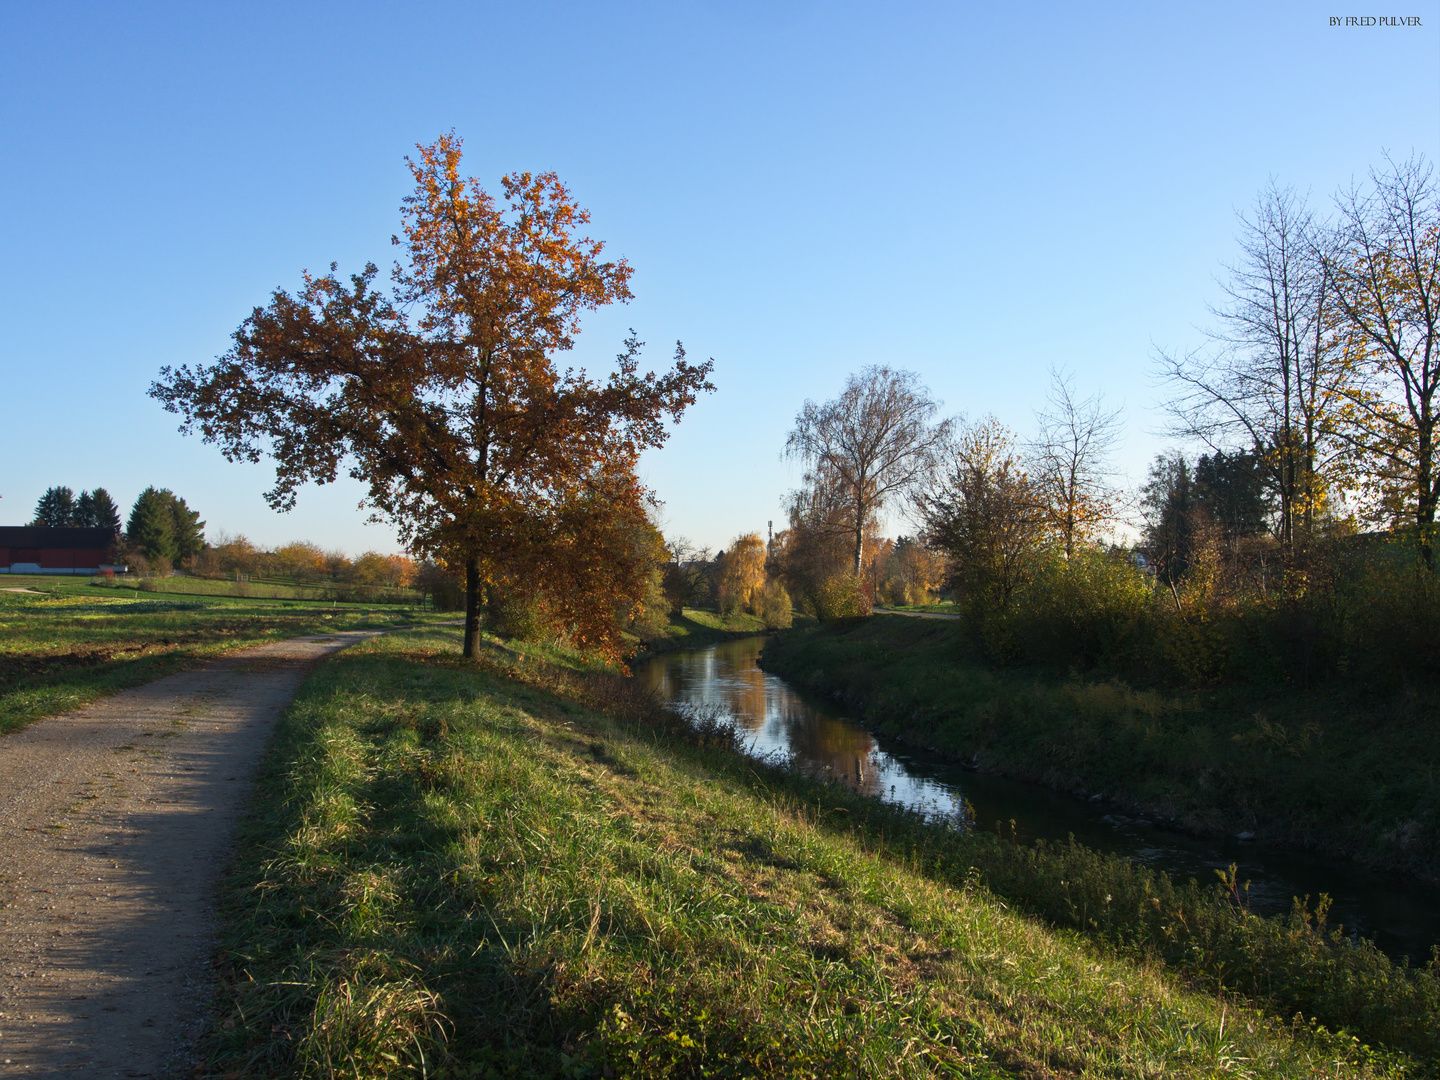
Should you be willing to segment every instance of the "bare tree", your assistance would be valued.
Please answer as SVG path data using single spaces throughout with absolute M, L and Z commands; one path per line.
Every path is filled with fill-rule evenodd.
M 1170 404 L 1179 434 L 1198 438 L 1214 450 L 1252 449 L 1262 462 L 1265 477 L 1278 505 L 1277 535 L 1287 556 L 1293 551 L 1296 527 L 1309 528 L 1343 459 L 1343 448 L 1333 433 L 1352 376 L 1332 332 L 1336 291 L 1323 250 L 1325 230 L 1307 208 L 1304 198 L 1271 182 L 1257 199 L 1253 216 L 1239 215 L 1241 257 L 1222 284 L 1228 301 L 1212 311 L 1219 325 L 1211 334 L 1212 348 L 1181 357 L 1158 353 L 1160 372 L 1179 392 Z
M 786 455 L 799 458 L 806 464 L 805 486 L 842 502 L 847 534 L 853 542 L 853 572 L 860 574 L 866 528 L 892 500 L 908 498 L 933 469 L 939 451 L 949 439 L 953 421 L 931 422 L 940 407 L 914 372 L 892 370 L 886 366 L 870 366 L 849 377 L 839 397 L 819 405 L 807 399 L 786 441 Z
M 1364 459 L 1373 484 L 1397 518 L 1414 514 L 1426 563 L 1433 562 L 1431 537 L 1440 489 L 1435 463 L 1437 391 L 1440 387 L 1440 341 L 1437 337 L 1437 320 L 1440 316 L 1440 207 L 1432 166 L 1418 155 L 1398 165 L 1391 159 L 1387 173 L 1372 172 L 1369 192 L 1353 186 L 1338 197 L 1341 221 L 1327 266 L 1333 276 L 1347 353 L 1371 378 L 1350 391 L 1345 436 Z
M 1120 409 L 1107 410 L 1101 392 L 1081 400 L 1076 399 L 1072 376 L 1052 368 L 1047 407 L 1037 414 L 1038 436 L 1029 444 L 1032 484 L 1052 528 L 1060 538 L 1067 560 L 1073 556 L 1075 545 L 1098 532 L 1114 516 L 1116 498 L 1108 462 L 1120 439 Z

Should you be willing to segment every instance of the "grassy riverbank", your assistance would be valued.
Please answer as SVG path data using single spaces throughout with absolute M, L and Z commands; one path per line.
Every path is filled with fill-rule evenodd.
M 0 735 L 39 718 L 64 712 L 116 691 L 143 684 L 223 652 L 306 633 L 400 625 L 437 615 L 388 605 L 345 605 L 153 598 L 141 592 L 139 599 L 53 579 L 37 585 L 53 590 L 42 593 L 0 591 Z
M 1190 991 L 1162 965 L 1048 926 L 1003 904 L 980 880 L 991 874 L 1020 879 L 1035 853 L 933 827 L 868 799 L 746 763 L 718 731 L 689 743 L 626 683 L 534 649 L 522 652 L 492 640 L 478 666 L 460 663 L 455 633 L 437 629 L 392 635 L 344 653 L 311 678 L 279 726 L 226 891 L 220 1018 L 204 1046 L 212 1071 L 229 1075 L 482 1076 L 1341 1076 L 1424 1075 L 1423 1067 L 1340 1036 L 1269 1017 L 1231 995 Z M 965 861 L 988 850 L 990 871 Z
M 1069 676 L 1038 668 L 991 668 L 969 658 L 960 623 L 879 615 L 865 622 L 787 633 L 766 647 L 763 665 L 803 688 L 845 700 L 874 730 L 1008 774 L 1034 779 L 1077 794 L 1099 793 L 1204 834 L 1252 832 L 1262 839 L 1332 851 L 1433 878 L 1440 877 L 1440 693 L 1433 687 L 1408 686 L 1385 695 L 1337 681 L 1318 687 L 1220 686 L 1198 691 L 1135 688 L 1117 680 Z
M 743 612 L 727 615 L 700 609 L 685 608 L 682 612 L 671 614 L 667 625 L 662 633 L 650 636 L 643 640 L 633 635 L 627 635 L 638 650 L 636 659 L 682 649 L 697 648 L 727 640 L 770 632 L 762 618 Z M 800 614 L 795 614 L 795 626 L 813 625 L 813 618 Z

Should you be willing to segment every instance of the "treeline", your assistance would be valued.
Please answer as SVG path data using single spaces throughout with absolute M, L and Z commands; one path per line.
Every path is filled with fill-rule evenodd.
M 36 526 L 65 527 L 107 528 L 118 531 L 120 524 L 120 512 L 112 498 L 104 488 L 97 487 L 93 491 L 85 490 L 77 497 L 71 487 L 55 486 L 48 489 L 40 498 L 31 524 Z
M 48 488 L 38 501 L 32 524 L 37 526 L 105 528 L 115 536 L 108 556 L 113 564 L 127 566 L 141 576 L 169 573 L 174 567 L 196 556 L 205 548 L 204 523 L 183 499 L 170 490 L 147 487 L 134 501 L 123 531 L 119 508 L 104 487 L 82 491 L 78 498 L 71 487 L 59 485 Z
M 368 551 L 353 558 L 339 551 L 325 551 L 318 545 L 305 541 L 296 541 L 271 549 L 259 548 L 242 535 L 209 545 L 185 563 L 185 569 L 196 576 L 212 578 L 279 578 L 303 584 L 333 583 L 385 588 L 411 588 L 435 573 L 407 555 L 389 555 Z
M 365 595 L 364 590 L 415 589 L 453 604 L 457 589 L 443 570 L 432 562 L 420 564 L 407 555 L 391 555 L 368 551 L 353 558 L 340 551 L 327 551 L 309 541 L 296 541 L 271 549 L 256 546 L 244 536 L 222 537 L 215 545 L 206 541 L 203 519 L 171 490 L 148 487 L 136 498 L 122 531 L 119 509 L 103 487 L 84 492 L 77 498 L 68 486 L 50 487 L 39 500 L 33 524 L 54 527 L 102 527 L 114 532 L 110 561 L 140 578 L 164 576 L 178 570 L 194 577 L 244 581 L 254 578 L 284 579 L 298 584 L 344 586 Z
M 1440 215 L 1431 167 L 1416 159 L 1372 175 L 1369 186 L 1340 193 L 1333 220 L 1320 221 L 1293 192 L 1270 188 L 1241 220 L 1241 257 L 1231 271 L 1209 348 L 1177 359 L 1162 353 L 1156 360 L 1171 384 L 1175 434 L 1202 449 L 1197 457 L 1162 454 L 1140 492 L 1129 495 L 1116 485 L 1109 461 L 1119 437 L 1119 415 L 1058 373 L 1033 433 L 1023 440 L 994 420 L 937 419 L 939 407 L 913 373 L 870 367 L 851 377 L 838 399 L 804 404 L 786 446 L 806 467 L 772 554 L 779 576 L 802 606 L 825 620 L 864 614 L 885 592 L 900 545 L 888 550 L 875 535 L 882 510 L 905 508 L 920 527 L 918 548 L 943 561 L 942 587 L 965 617 L 973 647 L 997 662 L 1039 662 L 1198 685 L 1228 678 L 1308 680 L 1336 673 L 1384 680 L 1440 677 L 1440 594 L 1434 569 L 1436 394 L 1440 389 Z M 1130 521 L 1140 527 L 1137 545 L 1113 541 Z

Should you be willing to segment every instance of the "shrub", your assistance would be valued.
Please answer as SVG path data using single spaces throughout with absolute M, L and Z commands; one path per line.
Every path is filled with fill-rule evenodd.
M 822 621 L 829 622 L 868 615 L 870 608 L 863 591 L 860 578 L 852 574 L 843 574 L 829 578 L 813 589 L 809 598 L 816 617 Z
M 1151 587 L 1128 554 L 1081 547 L 1068 561 L 1056 552 L 1040 563 L 1034 576 L 1015 596 L 1010 609 L 987 630 L 987 642 L 997 654 L 1053 664 L 1090 667 L 1103 662 L 1113 663 L 1134 656 L 1136 643 L 1153 619 L 1148 618 L 1153 607 Z
M 759 595 L 758 613 L 768 629 L 788 629 L 793 623 L 793 614 L 791 598 L 781 582 L 777 579 L 772 579 L 765 584 Z
M 489 615 L 492 628 L 499 635 L 521 641 L 534 642 L 545 642 L 555 638 L 555 631 L 542 597 L 535 593 L 502 592 L 497 589 L 493 591 L 489 605 Z

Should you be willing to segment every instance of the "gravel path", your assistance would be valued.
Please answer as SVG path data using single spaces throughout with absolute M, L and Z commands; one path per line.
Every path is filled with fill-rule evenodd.
M 231 852 L 231 833 L 275 719 L 319 660 L 379 631 L 356 631 L 303 637 L 237 652 L 0 738 L 0 1076 L 159 1077 L 188 1071 L 190 1048 L 203 1026 L 211 988 L 216 884 Z

